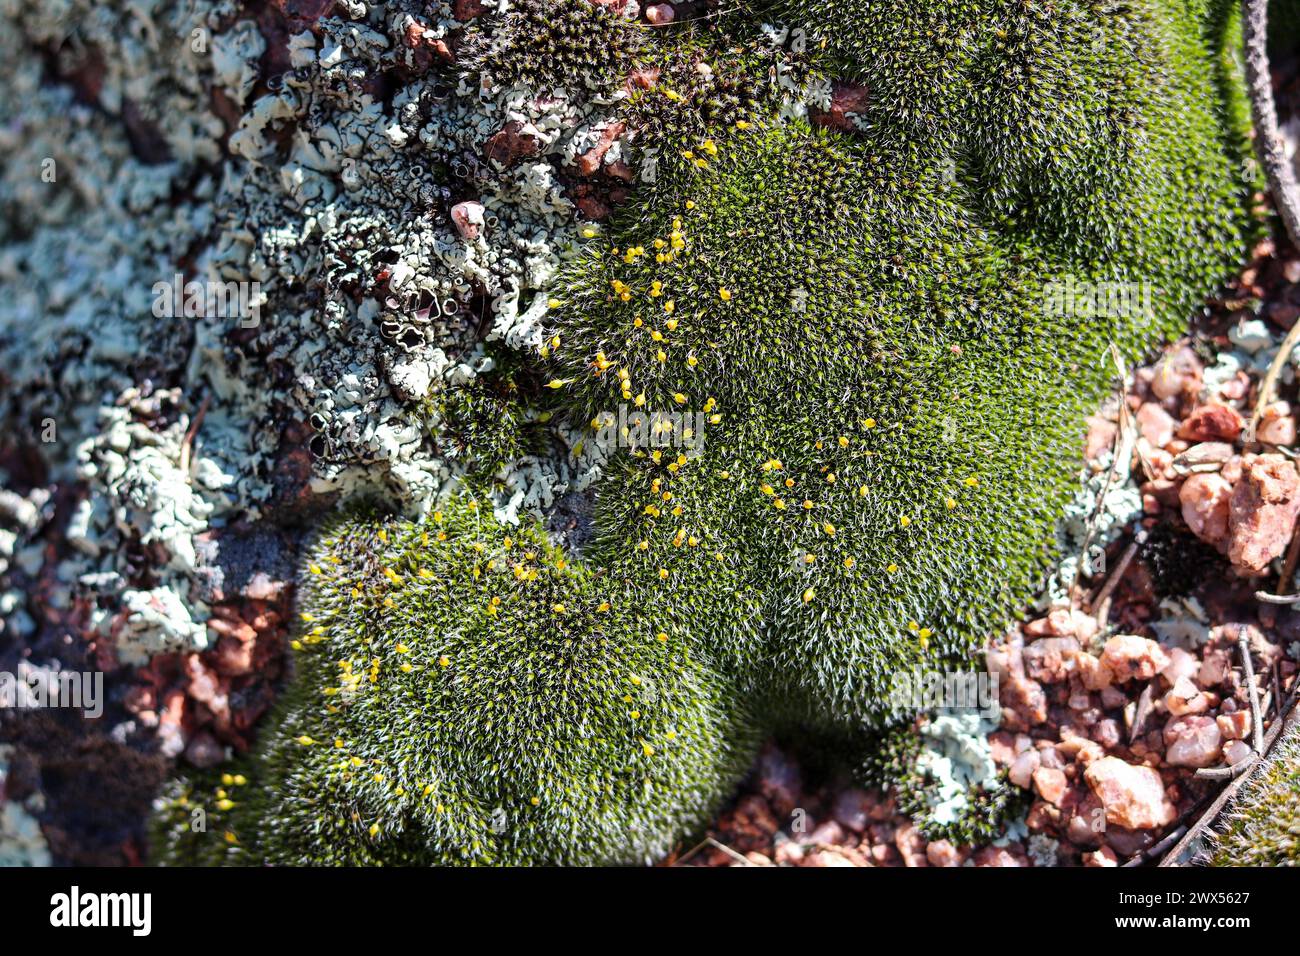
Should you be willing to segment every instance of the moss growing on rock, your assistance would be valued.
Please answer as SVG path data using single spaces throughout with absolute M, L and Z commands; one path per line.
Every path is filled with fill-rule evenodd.
M 638 576 L 676 557 L 680 530 L 729 556 L 745 579 L 737 593 L 761 604 L 765 644 L 734 647 L 736 663 L 783 711 L 812 719 L 874 724 L 890 716 L 884 689 L 895 671 L 966 655 L 1030 594 L 1051 555 L 1051 527 L 1074 486 L 1084 417 L 1108 388 L 1107 346 L 1138 354 L 1177 330 L 1198 297 L 1225 276 L 1245 244 L 1244 190 L 1205 45 L 1199 45 L 1200 16 L 1148 3 L 1139 22 L 1113 16 L 1089 28 L 1114 41 L 1088 68 L 1057 61 L 1067 53 L 1034 33 L 1052 25 L 1014 5 L 988 11 L 965 69 L 933 78 L 963 105 L 936 139 L 918 138 L 907 123 L 868 103 L 864 136 L 848 137 L 802 126 L 740 124 L 668 149 L 654 194 L 596 244 L 555 313 L 557 383 L 593 422 L 608 421 L 621 403 L 649 418 L 673 411 L 702 412 L 706 437 L 701 456 L 670 472 L 671 456 L 638 453 L 601 489 L 599 523 L 614 537 L 609 551 L 592 557 Z M 1010 91 L 999 87 L 1014 62 L 1029 76 L 1055 76 L 1020 92 L 1020 126 L 1005 112 Z M 1066 111 L 1071 74 L 1102 92 L 1075 91 L 1065 127 L 1044 126 L 1054 103 Z M 1073 158 L 1062 168 L 1094 179 L 1051 178 L 1061 151 Z M 1082 209 L 1070 205 L 1085 190 L 1106 198 Z M 935 142 L 951 143 L 961 161 L 955 171 Z M 1057 14 L 1063 27 L 1083 22 L 1074 8 Z M 947 41 L 935 36 L 933 56 L 945 55 Z M 671 516 L 652 496 L 674 500 Z M 1013 27 L 1027 36 L 1010 50 Z
M 451 500 L 424 522 L 413 523 L 360 514 L 342 519 L 326 532 L 310 556 L 303 584 L 303 634 L 296 643 L 299 674 L 263 740 L 246 788 L 193 785 L 185 795 L 191 808 L 201 797 L 219 814 L 206 835 L 184 833 L 186 807 L 174 797 L 162 816 L 163 857 L 176 861 L 218 846 L 229 861 L 286 864 L 430 863 L 589 864 L 645 862 L 664 855 L 726 796 L 753 757 L 753 735 L 730 686 L 698 653 L 693 620 L 664 606 L 644 606 L 618 580 L 572 563 L 536 529 L 502 530 L 474 498 Z
M 1108 388 L 1107 347 L 1134 354 L 1177 332 L 1190 309 L 1237 263 L 1249 236 L 1235 111 L 1220 56 L 1233 19 L 1226 9 L 1148 0 L 1120 10 L 1079 3 L 1045 9 L 1009 2 L 943 5 L 934 31 L 902 5 L 788 5 L 793 25 L 825 12 L 822 43 L 799 62 L 806 103 L 777 82 L 746 85 L 707 68 L 707 33 L 668 34 L 669 77 L 702 75 L 700 102 L 668 83 L 629 97 L 625 108 L 657 173 L 607 229 L 585 229 L 589 244 L 553 291 L 542 378 L 552 405 L 606 452 L 594 490 L 596 535 L 579 559 L 552 549 L 532 524 L 507 534 L 470 498 L 454 499 L 420 525 L 357 513 L 326 532 L 308 567 L 300 669 L 249 775 L 258 792 L 224 812 L 222 857 L 254 862 L 631 862 L 664 853 L 729 789 L 751 753 L 746 703 L 776 722 L 804 721 L 855 732 L 910 717 L 890 705 L 890 680 L 899 671 L 961 663 L 1029 597 L 1052 557 L 1054 523 L 1074 490 L 1084 419 Z M 820 72 L 867 82 L 870 95 L 844 117 Z M 166 856 L 190 853 L 173 828 Z
M 503 14 L 488 17 L 491 32 L 471 31 L 456 60 L 462 68 L 485 75 L 489 81 L 506 87 L 520 86 L 546 95 L 561 87 L 573 92 L 601 89 L 628 69 L 644 43 L 645 29 L 632 18 L 617 14 L 611 6 L 588 3 L 557 2 L 553 0 L 513 0 Z

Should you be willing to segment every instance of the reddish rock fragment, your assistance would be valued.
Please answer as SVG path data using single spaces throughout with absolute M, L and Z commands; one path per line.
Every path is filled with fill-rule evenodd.
M 1108 640 L 1104 646 L 1101 661 L 1113 676 L 1115 681 L 1121 683 L 1131 680 L 1149 680 L 1170 664 L 1169 657 L 1159 645 L 1149 639 L 1134 635 L 1116 635 Z
M 1163 827 L 1174 821 L 1177 815 L 1176 808 L 1168 798 L 1159 774 L 1150 767 L 1132 765 L 1116 757 L 1108 756 L 1092 763 L 1085 773 L 1084 778 L 1104 807 L 1107 824 L 1133 830 Z
M 1163 729 L 1163 738 L 1166 748 L 1165 760 L 1172 766 L 1199 768 L 1209 767 L 1218 761 L 1222 751 L 1221 745 L 1222 737 L 1215 719 L 1207 716 L 1187 715 L 1172 718 Z
M 525 131 L 525 125 L 516 119 L 506 123 L 503 128 L 488 139 L 485 145 L 485 155 L 488 160 L 496 163 L 505 168 L 509 168 L 525 158 L 536 155 L 541 151 L 541 144 L 537 137 Z
M 583 177 L 589 177 L 599 172 L 605 155 L 612 145 L 624 133 L 625 125 L 621 120 L 610 124 L 603 129 L 596 144 L 579 156 L 576 163 L 578 171 Z
M 1032 775 L 1034 790 L 1043 799 L 1054 806 L 1060 807 L 1068 785 L 1067 779 L 1064 773 L 1060 770 L 1040 766 Z
M 857 84 L 836 81 L 832 86 L 830 107 L 828 111 L 815 110 L 811 113 L 814 124 L 851 133 L 857 129 L 849 115 L 860 115 L 864 113 L 871 99 L 867 87 Z
M 1222 547 L 1227 540 L 1230 517 L 1230 504 L 1233 488 L 1220 473 L 1198 473 L 1190 476 L 1178 490 L 1182 516 L 1194 534 L 1202 540 L 1216 547 Z
M 1153 402 L 1146 402 L 1137 411 L 1136 418 L 1140 434 L 1154 450 L 1162 448 L 1172 440 L 1177 422 L 1161 406 Z
M 665 26 L 671 24 L 675 18 L 676 12 L 671 4 L 663 3 L 648 6 L 645 10 L 646 21 L 655 26 Z
M 1178 430 L 1179 437 L 1195 442 L 1210 441 L 1235 441 L 1241 433 L 1243 421 L 1239 413 L 1228 405 L 1208 404 L 1197 407 Z
M 453 16 L 456 20 L 464 22 L 482 15 L 488 12 L 489 8 L 478 0 L 453 0 L 452 7 Z
M 1281 455 L 1267 454 L 1257 456 L 1246 465 L 1242 478 L 1233 490 L 1230 502 L 1228 557 L 1235 566 L 1256 573 L 1266 569 L 1270 561 L 1284 553 L 1294 531 L 1297 515 L 1300 511 L 1300 477 L 1293 463 Z

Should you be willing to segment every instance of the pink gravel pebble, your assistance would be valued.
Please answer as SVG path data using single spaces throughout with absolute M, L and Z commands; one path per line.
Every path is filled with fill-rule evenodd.
M 1230 501 L 1233 489 L 1230 483 L 1219 473 L 1196 473 L 1187 478 L 1179 489 L 1179 500 L 1182 516 L 1193 533 L 1202 540 L 1219 548 L 1227 540 L 1230 515 Z
M 1202 768 L 1212 766 L 1220 758 L 1222 736 L 1214 718 L 1200 715 L 1172 717 L 1164 726 L 1163 737 L 1166 748 L 1165 761 L 1172 766 Z
M 1228 405 L 1208 404 L 1197 407 L 1182 424 L 1178 433 L 1179 437 L 1192 441 L 1235 441 L 1242 430 L 1243 422 L 1239 413 Z
M 1172 416 L 1159 405 L 1153 402 L 1146 402 L 1137 411 L 1136 418 L 1140 434 L 1154 450 L 1162 448 L 1173 439 L 1176 423 Z
M 1168 798 L 1159 774 L 1151 767 L 1130 765 L 1117 757 L 1108 756 L 1090 764 L 1084 778 L 1104 807 L 1107 823 L 1132 830 L 1157 828 L 1170 824 L 1177 816 L 1176 808 Z
M 1032 774 L 1034 788 L 1040 797 L 1055 806 L 1059 807 L 1066 791 L 1068 782 L 1064 773 L 1060 770 L 1045 767 L 1041 767 Z
M 1242 479 L 1233 490 L 1230 503 L 1230 535 L 1227 552 L 1230 561 L 1236 566 L 1254 572 L 1263 571 L 1273 559 L 1282 555 L 1291 539 L 1300 507 L 1300 475 L 1291 461 L 1280 455 L 1267 454 L 1257 456 L 1246 465 Z
M 1171 714 L 1178 716 L 1203 713 L 1210 708 L 1210 702 L 1206 695 L 1202 693 L 1188 677 L 1184 676 L 1178 678 L 1164 697 L 1165 706 Z
M 645 8 L 645 16 L 648 22 L 656 26 L 669 25 L 675 18 L 675 10 L 671 4 L 662 3 L 651 5 Z
M 1244 740 L 1250 735 L 1252 728 L 1252 717 L 1249 710 L 1241 710 L 1236 712 L 1219 714 L 1216 718 L 1216 722 L 1223 737 L 1228 740 Z
M 1264 409 L 1256 429 L 1256 440 L 1261 443 L 1284 446 L 1294 445 L 1296 438 L 1296 421 L 1291 415 L 1291 408 L 1288 402 L 1273 402 Z
M 1101 661 L 1113 675 L 1116 682 L 1121 683 L 1130 680 L 1148 680 L 1168 666 L 1170 659 L 1163 649 L 1154 641 L 1135 635 L 1117 635 L 1107 640 L 1104 646 Z
M 455 204 L 450 211 L 451 218 L 459 233 L 464 239 L 471 241 L 478 238 L 484 221 L 484 208 L 479 202 L 466 201 Z
M 1253 749 L 1242 740 L 1232 740 L 1224 747 L 1223 754 L 1224 758 L 1229 765 L 1234 765 L 1246 759 L 1253 753 Z
M 1119 866 L 1119 860 L 1113 849 L 1108 846 L 1104 846 L 1098 850 L 1084 854 L 1082 858 L 1085 867 L 1115 867 Z
M 1017 755 L 1008 772 L 1008 778 L 1014 785 L 1027 790 L 1033 781 L 1033 776 L 1040 766 L 1040 758 L 1036 750 L 1028 750 Z

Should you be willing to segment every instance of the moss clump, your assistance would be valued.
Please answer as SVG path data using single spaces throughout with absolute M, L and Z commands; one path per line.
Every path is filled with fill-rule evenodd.
M 1208 860 L 1214 866 L 1300 866 L 1300 732 L 1294 727 L 1276 745 L 1269 757 L 1253 774 L 1235 798 L 1219 822 L 1210 842 Z
M 546 454 L 550 438 L 545 429 L 546 413 L 533 407 L 539 383 L 506 349 L 492 348 L 487 351 L 491 367 L 467 381 L 434 393 L 426 400 L 427 422 L 430 433 L 437 436 L 440 451 L 450 460 L 463 464 L 467 472 L 477 475 L 490 475 L 510 463 L 530 455 Z
M 418 524 L 366 515 L 346 517 L 327 530 L 310 556 L 303 584 L 303 634 L 296 643 L 298 678 L 261 741 L 247 796 L 227 793 L 223 811 L 209 781 L 189 789 L 190 804 L 204 798 L 221 814 L 202 842 L 233 862 L 284 864 L 432 863 L 595 864 L 644 862 L 662 855 L 704 820 L 752 760 L 754 739 L 734 691 L 698 654 L 689 618 L 637 602 L 617 580 L 569 562 L 535 527 L 504 532 L 473 498 L 462 496 Z M 198 838 L 166 839 L 164 857 L 176 862 Z M 175 799 L 161 819 L 184 819 Z
M 627 71 L 643 45 L 646 27 L 613 12 L 608 6 L 562 0 L 512 0 L 506 12 L 476 21 L 457 57 L 458 65 L 467 72 L 480 74 L 491 83 L 503 87 L 522 86 L 545 94 L 561 87 L 574 94 L 601 89 Z
M 960 68 L 936 78 L 962 109 L 937 111 L 931 136 L 870 100 L 862 136 L 844 136 L 798 123 L 740 124 L 665 147 L 656 189 L 593 245 L 556 312 L 556 378 L 585 419 L 598 421 L 622 404 L 650 415 L 675 410 L 703 413 L 707 441 L 687 466 L 636 449 L 600 490 L 598 524 L 610 534 L 610 550 L 592 556 L 630 576 L 645 575 L 675 558 L 682 529 L 729 559 L 738 571 L 736 598 L 762 607 L 763 646 L 744 641 L 730 655 L 775 711 L 814 721 L 877 724 L 891 719 L 886 684 L 895 671 L 965 657 L 1031 594 L 1052 554 L 1052 528 L 1075 485 L 1084 417 L 1108 389 L 1107 346 L 1137 355 L 1177 331 L 1202 294 L 1230 272 L 1247 238 L 1244 186 L 1206 44 L 1198 45 L 1203 18 L 1173 5 L 1148 3 L 1139 21 L 1113 16 L 1092 27 L 1117 45 L 1078 76 L 1107 94 L 1079 95 L 1070 130 L 1043 129 L 1051 104 L 1067 100 L 1072 67 L 1054 43 L 1028 38 L 1008 49 L 1013 29 L 1048 31 L 1051 25 L 1011 4 L 990 9 Z M 1015 63 L 1025 76 L 1054 75 L 1018 89 L 1024 129 L 1014 126 L 996 84 Z M 1132 30 L 1146 39 L 1124 66 L 1133 82 L 1157 60 L 1160 81 L 1133 98 L 1112 63 L 1134 44 Z M 1088 181 L 1051 176 L 1067 131 Z M 1071 6 L 1054 14 L 1063 30 L 1082 16 Z M 1085 208 L 1070 205 L 1085 187 L 1101 199 Z M 1118 286 L 1129 297 L 1112 305 L 1106 298 Z M 937 34 L 932 54 L 951 52 Z M 671 515 L 654 497 L 672 496 Z
M 962 114 L 967 93 L 969 64 L 977 46 L 991 38 L 997 25 L 995 5 L 979 0 L 934 0 L 922 5 L 900 0 L 778 0 L 774 11 L 792 27 L 791 45 L 817 58 L 830 75 L 858 81 L 871 90 L 871 124 L 890 129 L 906 129 L 911 136 L 933 137 Z
M 1033 584 L 1044 555 L 1039 538 L 1055 511 L 1052 497 L 1027 494 L 1023 482 L 1054 486 L 1063 499 L 1072 481 L 1078 407 L 1059 393 L 1068 379 L 1060 361 L 1083 351 L 1044 352 L 1045 328 L 1032 328 L 1035 275 L 967 215 L 935 176 L 913 179 L 868 155 L 866 147 L 795 124 L 784 128 L 750 128 L 683 152 L 673 208 L 648 208 L 611 240 L 621 253 L 593 256 L 561 308 L 558 377 L 593 421 L 622 404 L 647 414 L 681 409 L 703 424 L 703 452 L 693 457 L 636 449 L 600 492 L 598 523 L 608 534 L 601 557 L 634 579 L 718 553 L 738 571 L 734 599 L 761 604 L 766 644 L 746 641 L 731 648 L 738 665 L 787 704 L 803 700 L 809 713 L 858 720 L 879 714 L 891 673 L 918 666 L 939 649 L 959 653 L 970 639 L 955 625 L 1010 605 L 1001 589 L 1023 593 Z M 682 532 L 702 542 L 697 550 L 679 548 Z

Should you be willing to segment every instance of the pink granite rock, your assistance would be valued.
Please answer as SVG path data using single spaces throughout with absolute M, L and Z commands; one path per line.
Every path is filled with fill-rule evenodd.
M 1204 441 L 1236 441 L 1244 425 L 1240 414 L 1230 406 L 1214 404 L 1208 404 L 1197 407 L 1182 424 L 1178 432 L 1179 437 L 1195 442 Z
M 1294 531 L 1297 515 L 1300 511 L 1300 475 L 1291 461 L 1280 455 L 1266 454 L 1257 456 L 1245 464 L 1242 480 L 1238 482 L 1231 495 L 1228 545 L 1227 552 L 1230 561 L 1236 566 L 1252 572 L 1262 572 L 1273 559 L 1284 553 Z
M 1199 473 L 1189 476 L 1179 489 L 1179 500 L 1182 516 L 1194 534 L 1202 540 L 1216 547 L 1222 547 L 1227 540 L 1230 516 L 1230 502 L 1233 490 L 1231 484 L 1219 473 Z
M 1108 639 L 1103 649 L 1101 662 L 1110 672 L 1116 682 L 1121 683 L 1131 680 L 1149 680 L 1170 664 L 1169 656 L 1156 642 L 1136 635 L 1117 635 Z
M 1204 713 L 1211 706 L 1208 697 L 1199 690 L 1189 677 L 1183 676 L 1177 679 L 1164 698 L 1165 705 L 1169 712 L 1176 716 Z
M 1068 782 L 1064 773 L 1060 770 L 1044 767 L 1040 767 L 1033 773 L 1032 778 L 1035 792 L 1043 799 L 1054 806 L 1059 807 L 1067 789 Z
M 1176 808 L 1168 798 L 1159 774 L 1150 767 L 1131 765 L 1116 757 L 1108 756 L 1090 764 L 1084 776 L 1086 781 L 1102 804 L 1108 824 L 1133 830 L 1161 827 L 1173 822 L 1177 815 Z
M 1296 424 L 1288 402 L 1274 402 L 1267 406 L 1262 413 L 1256 429 L 1256 440 L 1261 443 L 1283 446 L 1292 446 L 1296 440 Z
M 1165 409 L 1153 402 L 1146 402 L 1138 410 L 1135 417 L 1141 437 L 1147 441 L 1152 449 L 1161 449 L 1172 440 L 1177 423 Z
M 670 3 L 651 4 L 645 8 L 645 16 L 647 21 L 655 26 L 665 26 L 674 22 L 676 11 Z
M 1211 766 L 1220 759 L 1222 735 L 1214 718 L 1200 715 L 1173 716 L 1165 725 L 1162 735 L 1166 749 L 1165 760 L 1172 766 L 1202 768 Z
M 1228 740 L 1245 740 L 1252 732 L 1252 718 L 1250 710 L 1240 710 L 1229 713 L 1222 713 L 1216 717 L 1216 722 L 1223 737 Z

